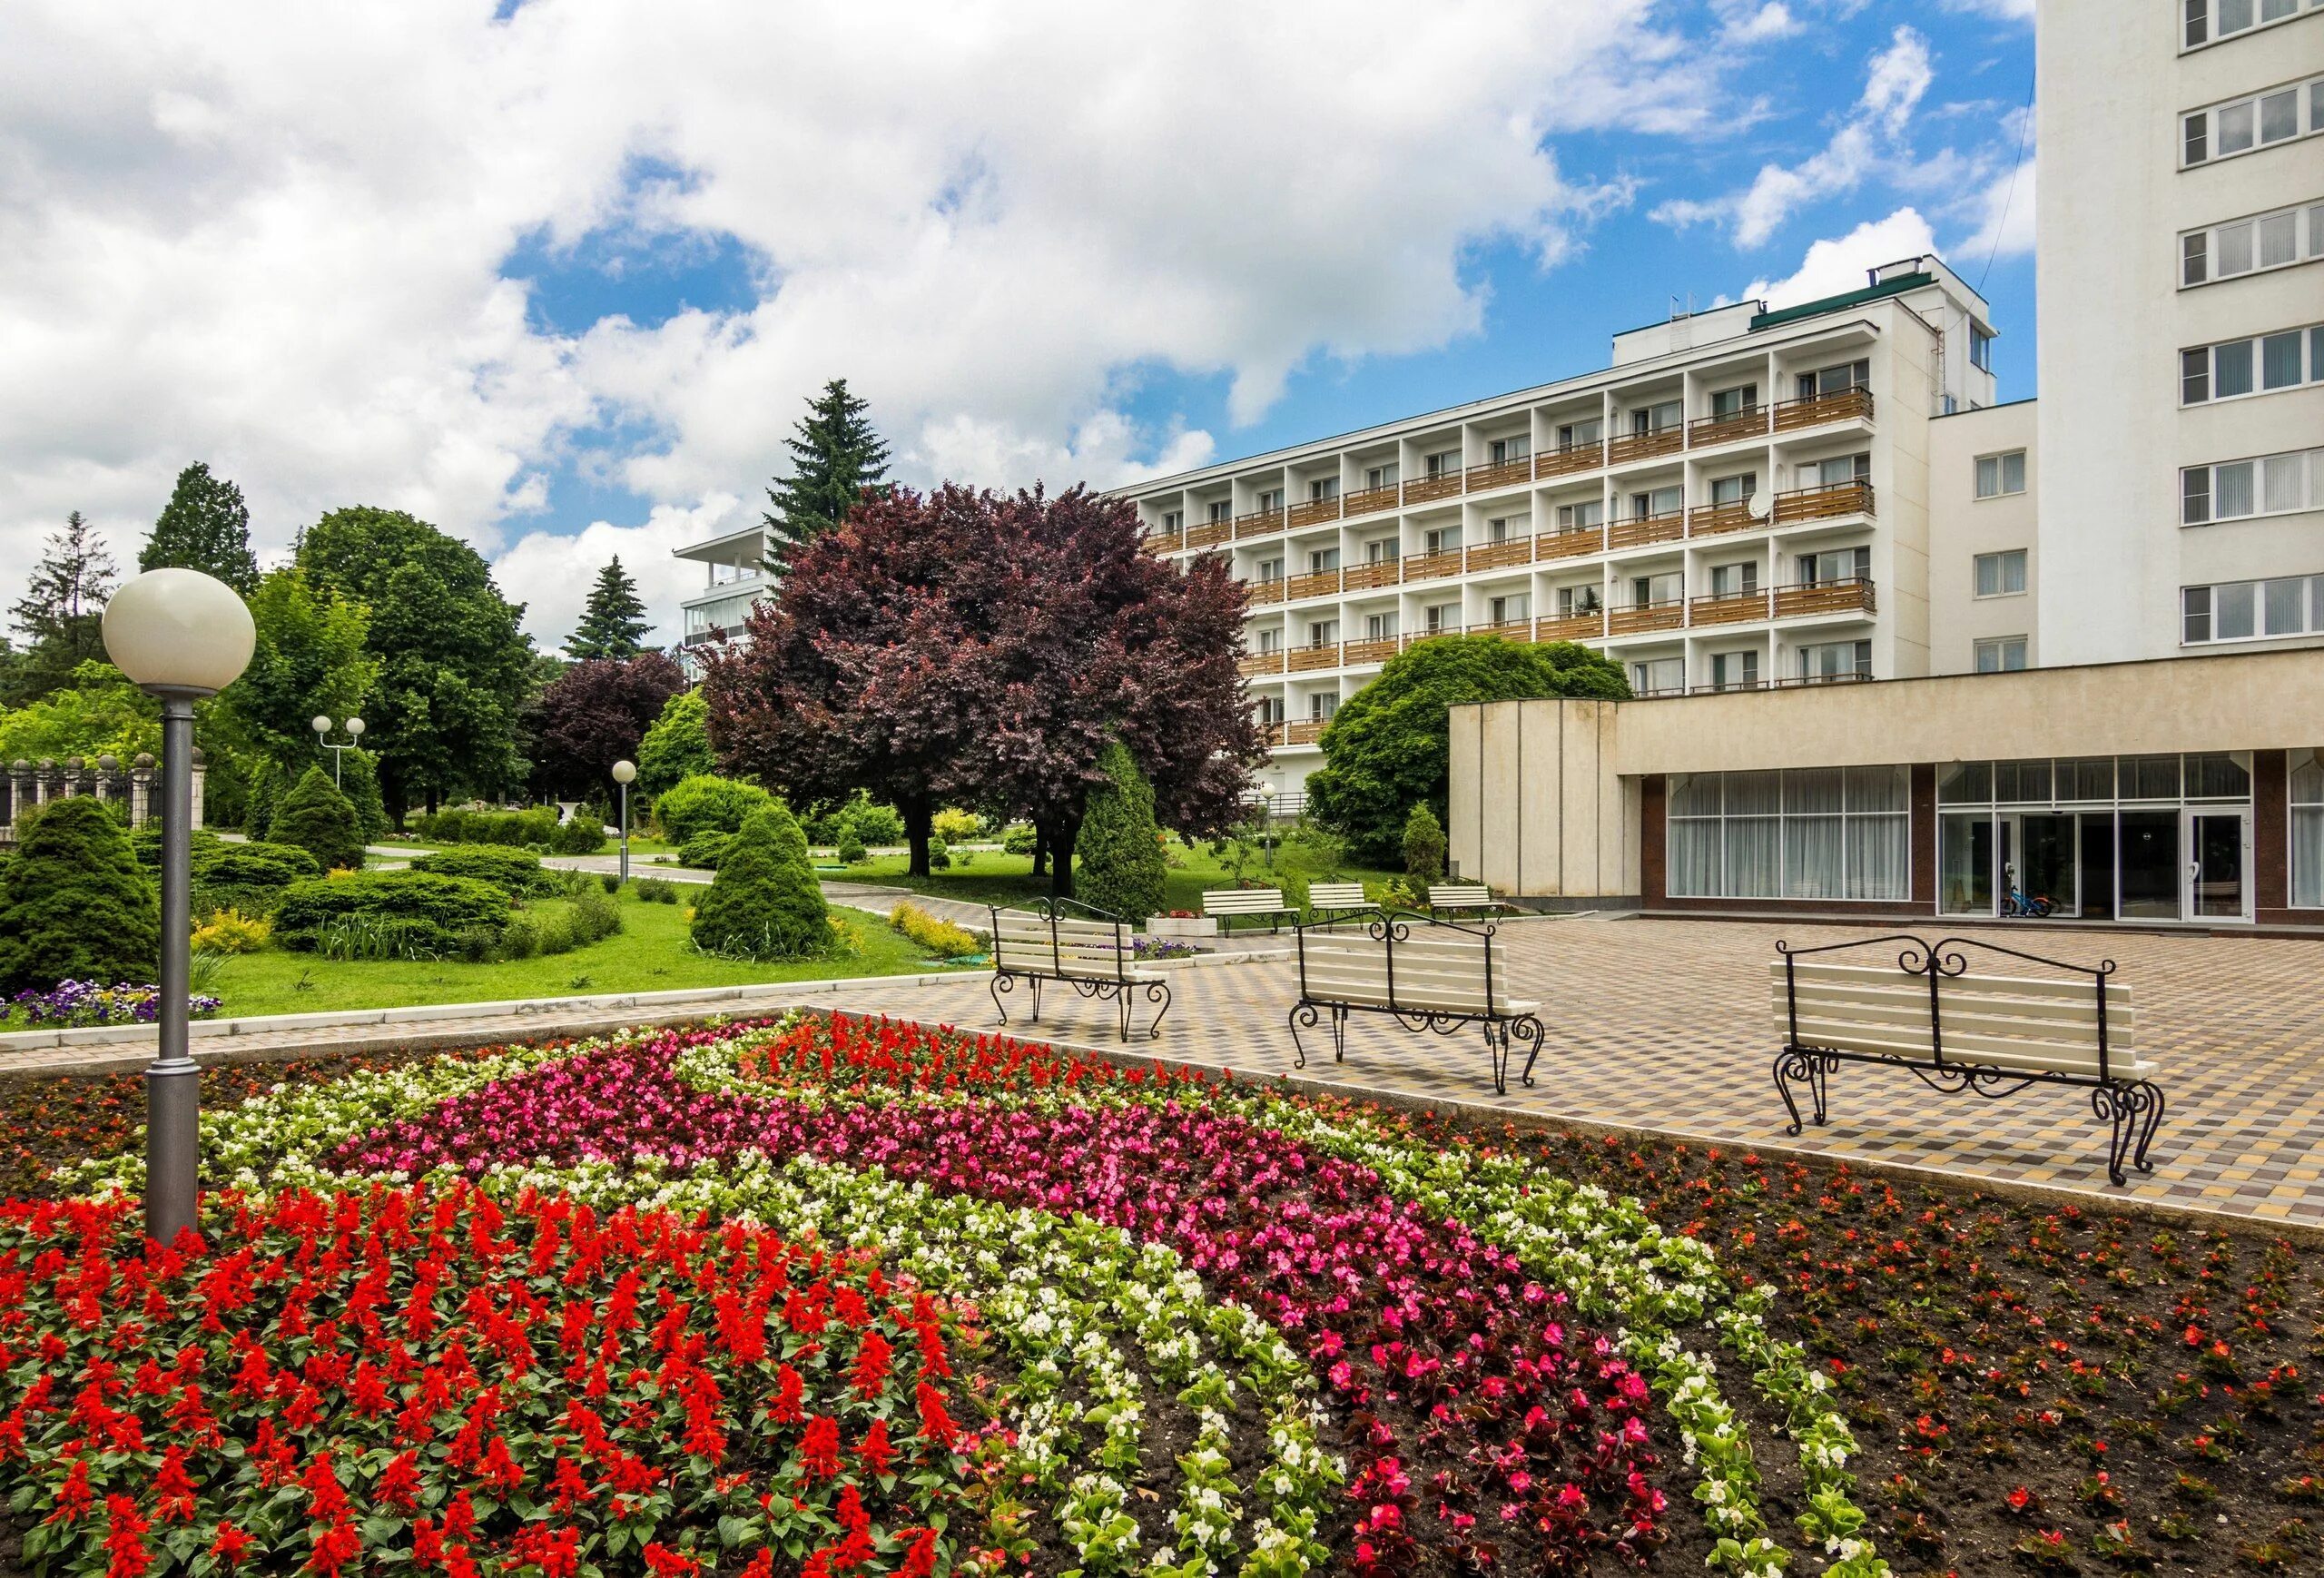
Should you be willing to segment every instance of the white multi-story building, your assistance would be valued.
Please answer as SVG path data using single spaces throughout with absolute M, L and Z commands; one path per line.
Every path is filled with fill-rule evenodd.
M 1621 662 L 1641 696 L 1926 675 L 1931 670 L 1929 468 L 1933 424 L 1946 412 L 1992 405 L 1994 330 L 1985 302 L 1934 256 L 1872 270 L 1866 289 L 1774 311 L 1751 301 L 1615 335 L 1610 367 L 1533 389 L 1145 483 L 1132 489 L 1151 551 L 1174 557 L 1224 552 L 1251 589 L 1243 665 L 1276 746 L 1265 787 L 1295 792 L 1321 756 L 1315 743 L 1329 717 L 1395 653 L 1433 635 L 1471 631 L 1531 641 L 1579 640 Z
M 743 623 L 753 605 L 773 594 L 776 579 L 766 572 L 767 534 L 763 525 L 755 524 L 673 552 L 675 557 L 704 565 L 706 580 L 704 592 L 682 601 L 681 657 L 692 669 L 692 650 L 719 637 L 742 639 Z

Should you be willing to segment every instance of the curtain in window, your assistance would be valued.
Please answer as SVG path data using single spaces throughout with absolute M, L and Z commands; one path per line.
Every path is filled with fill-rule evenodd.
M 1781 821 L 1776 816 L 1731 817 L 1725 823 L 1726 896 L 1742 898 L 1772 898 L 1780 896 L 1779 861 Z
M 2219 466 L 2214 470 L 2214 514 L 2220 519 L 2253 514 L 2255 498 L 2253 467 L 2249 461 Z
M 2302 908 L 2324 908 L 2324 763 L 2312 761 L 2291 773 L 2291 904 Z
M 1839 815 L 1793 815 L 1784 818 L 1783 853 L 1785 897 L 1796 899 L 1833 899 L 1842 896 L 1843 820 Z
M 1714 818 L 1674 818 L 1669 823 L 1669 844 L 1668 854 L 1667 891 L 1670 895 L 1690 897 L 1722 897 L 1723 840 L 1721 821 Z
M 1847 898 L 1902 902 L 1909 897 L 1909 817 L 1903 814 L 1850 815 L 1846 820 Z

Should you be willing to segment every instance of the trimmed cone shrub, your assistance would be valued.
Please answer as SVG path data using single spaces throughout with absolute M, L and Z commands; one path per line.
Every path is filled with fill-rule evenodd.
M 381 957 L 439 956 L 464 950 L 478 932 L 496 939 L 510 920 L 510 898 L 505 890 L 477 880 L 412 871 L 359 873 L 296 883 L 283 893 L 275 913 L 276 939 L 289 950 L 312 952 L 327 948 L 334 936 L 354 926 L 375 928 L 383 935 L 392 932 L 399 947 Z
M 1083 902 L 1138 923 L 1165 910 L 1167 863 L 1155 817 L 1152 790 L 1127 747 L 1116 740 L 1103 747 L 1097 763 L 1108 780 L 1090 791 L 1076 844 L 1075 893 Z
M 90 797 L 58 800 L 26 814 L 20 822 L 18 845 L 0 892 L 0 994 L 52 988 L 63 980 L 134 982 L 154 980 L 160 957 L 159 904 L 156 888 L 134 860 L 126 830 L 110 809 Z
M 1413 806 L 1406 821 L 1403 836 L 1403 851 L 1405 873 L 1423 881 L 1437 881 L 1443 877 L 1447 847 L 1445 831 L 1429 804 L 1423 803 Z
M 772 798 L 765 807 L 748 815 L 728 848 L 714 883 L 697 907 L 690 935 L 698 949 L 719 956 L 758 959 L 809 957 L 830 951 L 834 941 L 827 909 L 810 862 L 804 836 L 786 806 Z
M 352 803 L 334 786 L 329 774 L 319 767 L 311 767 L 282 800 L 275 811 L 268 836 L 270 842 L 294 845 L 308 852 L 323 870 L 360 870 L 364 845 L 359 816 Z
M 534 894 L 556 890 L 560 886 L 556 877 L 543 867 L 540 857 L 524 850 L 487 844 L 457 846 L 414 859 L 410 869 L 442 876 L 461 877 L 489 883 L 514 894 Z
M 735 833 L 749 815 L 775 803 L 767 791 L 756 785 L 712 774 L 694 774 L 684 779 L 655 800 L 654 814 L 669 842 L 683 845 L 704 832 Z

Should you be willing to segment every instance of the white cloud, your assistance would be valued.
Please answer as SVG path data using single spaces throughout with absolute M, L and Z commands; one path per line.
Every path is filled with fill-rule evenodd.
M 1957 13 L 1982 15 L 2003 21 L 2032 23 L 2035 18 L 2036 0 L 1941 0 L 1945 9 Z
M 1721 24 L 1720 41 L 1730 47 L 1761 43 L 1790 35 L 1802 30 L 1803 25 L 1794 15 L 1785 0 L 1715 0 L 1714 14 Z
M 1423 350 L 1477 329 L 1482 301 L 1462 261 L 1481 242 L 1513 240 L 1550 264 L 1627 185 L 1575 182 L 1542 146 L 1552 128 L 1699 124 L 1700 65 L 1651 25 L 1652 0 L 1467 0 L 1450 25 L 1412 28 L 1402 6 L 1194 0 L 1136 15 L 1105 6 L 980 7 L 928 0 L 870 17 L 856 5 L 533 1 L 495 25 L 490 0 L 379 0 L 323 7 L 18 0 L 0 71 L 0 550 L 21 547 L 78 507 L 131 547 L 183 462 L 202 458 L 245 487 L 263 549 L 332 506 L 359 501 L 411 508 L 497 552 L 566 464 L 606 451 L 613 478 L 681 513 L 763 480 L 806 392 L 841 373 L 869 397 L 910 480 L 975 466 L 977 481 L 1016 484 L 1065 467 L 1104 482 L 1209 452 L 1207 434 L 1139 432 L 1125 415 L 1127 380 L 1147 366 L 1227 378 L 1234 420 L 1255 418 L 1311 360 Z M 602 231 L 739 245 L 762 275 L 755 304 L 644 326 L 612 318 L 569 336 L 544 331 L 500 267 L 531 236 L 564 248 Z M 529 537 L 501 562 L 555 582 Z M 640 163 L 684 175 L 639 189 Z
M 1774 309 L 1864 288 L 1867 282 L 1866 271 L 1878 265 L 1936 251 L 1935 234 L 1925 218 L 1909 206 L 1879 220 L 1866 222 L 1842 238 L 1817 240 L 1808 249 L 1797 271 L 1779 281 L 1756 280 L 1742 291 L 1742 299 L 1762 299 Z
M 600 520 L 568 537 L 537 530 L 524 535 L 494 561 L 494 574 L 506 597 L 527 605 L 524 626 L 542 651 L 556 650 L 576 625 L 596 577 L 608 561 L 618 556 L 655 626 L 647 640 L 665 646 L 675 645 L 680 637 L 679 602 L 704 591 L 707 580 L 702 566 L 672 558 L 673 549 L 742 528 L 754 519 L 760 507 L 722 492 L 691 507 L 658 506 L 643 525 L 625 527 Z
M 1975 229 L 1960 243 L 1959 255 L 1967 259 L 2030 253 L 2035 242 L 2036 184 L 2035 141 L 2038 137 L 2038 106 L 2012 111 L 2002 125 L 2004 135 L 2015 140 L 2001 159 L 1981 168 L 1947 214 L 1960 222 L 1974 224 Z M 2022 142 L 2022 157 L 2015 152 Z

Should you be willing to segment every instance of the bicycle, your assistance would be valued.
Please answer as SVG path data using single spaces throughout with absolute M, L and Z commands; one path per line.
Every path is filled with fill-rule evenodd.
M 1999 902 L 1998 913 L 2004 918 L 2048 918 L 2056 908 L 2054 901 L 2045 895 L 2028 895 L 2017 884 L 2014 868 L 2005 868 L 2004 890 Z

